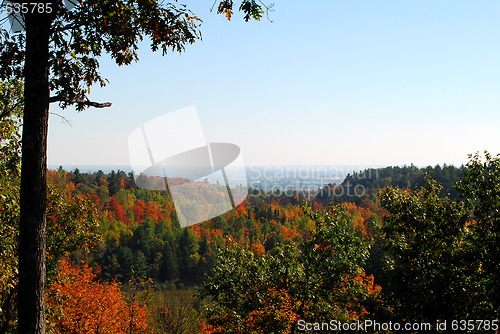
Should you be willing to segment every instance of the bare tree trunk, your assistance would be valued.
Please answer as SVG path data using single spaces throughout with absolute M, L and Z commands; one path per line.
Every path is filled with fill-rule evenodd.
M 22 141 L 22 155 L 20 201 L 19 269 L 18 320 L 18 333 L 40 334 L 45 333 L 45 261 L 46 165 L 49 101 L 48 68 L 50 27 L 53 14 L 26 14 L 26 52 L 24 72 L 25 76 L 25 89 L 24 94 L 25 100 Z

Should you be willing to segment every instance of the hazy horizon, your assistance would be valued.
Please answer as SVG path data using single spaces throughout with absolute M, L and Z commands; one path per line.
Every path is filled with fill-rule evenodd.
M 150 52 L 147 40 L 141 45 L 139 63 L 118 67 L 105 56 L 101 62 L 101 72 L 110 80 L 107 88 L 94 87 L 90 99 L 113 104 L 111 108 L 86 110 L 80 113 L 51 106 L 51 111 L 62 115 L 71 121 L 72 126 L 65 124 L 55 115 L 51 115 L 48 145 L 49 165 L 126 165 L 128 161 L 127 139 L 132 131 L 155 117 L 190 106 L 196 106 L 207 142 L 233 143 L 239 146 L 246 165 L 405 165 L 432 166 L 443 163 L 458 166 L 467 162 L 467 155 L 486 150 L 495 155 L 500 152 L 500 62 L 500 45 L 498 41 L 500 2 L 489 0 L 474 3 L 462 0 L 403 2 L 392 0 L 381 2 L 363 0 L 355 2 L 316 1 L 314 10 L 308 10 L 302 1 L 277 1 L 270 16 L 273 21 L 244 22 L 238 13 L 229 23 L 223 16 L 210 13 L 210 3 L 192 3 L 188 6 L 204 21 L 201 27 L 203 39 L 187 47 L 182 55 L 171 53 L 165 57 Z

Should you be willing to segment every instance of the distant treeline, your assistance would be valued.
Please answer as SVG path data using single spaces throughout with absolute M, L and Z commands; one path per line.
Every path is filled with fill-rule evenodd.
M 338 202 L 351 202 L 358 203 L 367 198 L 374 201 L 380 190 L 390 185 L 402 189 L 419 190 L 426 182 L 426 175 L 442 184 L 443 188 L 440 195 L 449 197 L 453 199 L 457 197 L 458 194 L 454 187 L 454 183 L 462 177 L 466 168 L 465 166 L 456 167 L 452 165 L 441 165 L 422 167 L 420 168 L 413 165 L 403 167 L 395 166 L 380 168 L 371 168 L 358 172 L 349 173 L 344 180 L 339 186 L 346 191 L 342 194 L 338 191 L 338 196 L 333 195 L 333 201 Z M 351 193 L 347 193 L 347 189 L 351 189 Z

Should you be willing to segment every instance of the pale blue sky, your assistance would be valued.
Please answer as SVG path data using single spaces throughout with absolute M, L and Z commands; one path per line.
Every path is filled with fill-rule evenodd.
M 275 0 L 275 12 L 270 14 L 274 22 L 264 21 L 245 23 L 238 14 L 228 23 L 223 16 L 210 13 L 211 0 L 189 5 L 204 21 L 201 28 L 204 39 L 192 45 L 181 55 L 171 54 L 165 57 L 150 52 L 145 42 L 139 63 L 120 68 L 104 58 L 100 68 L 111 83 L 104 89 L 96 88 L 91 95 L 93 100 L 113 102 L 113 107 L 105 109 L 90 109 L 79 114 L 71 110 L 52 109 L 71 120 L 72 127 L 64 124 L 56 117 L 51 117 L 49 135 L 49 165 L 124 165 L 128 163 L 127 136 L 142 123 L 168 112 L 192 105 L 196 106 L 208 141 L 239 144 L 247 165 L 400 165 L 414 163 L 418 165 L 461 164 L 467 162 L 467 154 L 486 149 L 496 155 L 500 150 L 500 1 L 423 0 L 415 1 L 334 0 L 313 2 Z

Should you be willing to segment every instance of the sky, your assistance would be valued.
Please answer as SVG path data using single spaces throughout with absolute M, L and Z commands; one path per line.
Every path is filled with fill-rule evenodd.
M 140 46 L 140 62 L 119 68 L 105 55 L 101 60 L 101 72 L 110 81 L 106 88 L 94 88 L 90 97 L 94 101 L 114 103 L 111 108 L 91 109 L 78 113 L 70 108 L 63 110 L 52 104 L 48 143 L 48 165 L 129 165 L 128 137 L 137 127 L 166 113 L 192 106 L 196 108 L 206 140 L 210 142 L 224 142 L 239 145 L 246 166 L 290 165 L 360 165 L 364 166 L 466 164 L 468 154 L 486 150 L 495 155 L 500 152 L 500 1 L 421 0 L 417 1 L 383 0 L 340 0 L 316 1 L 274 0 L 274 11 L 268 14 L 272 21 L 244 22 L 241 14 L 236 14 L 229 23 L 223 16 L 210 11 L 211 1 L 200 1 L 188 5 L 203 21 L 201 26 L 202 40 L 188 46 L 183 54 L 152 53 L 146 41 Z M 61 114 L 71 122 L 71 127 L 56 115 Z

